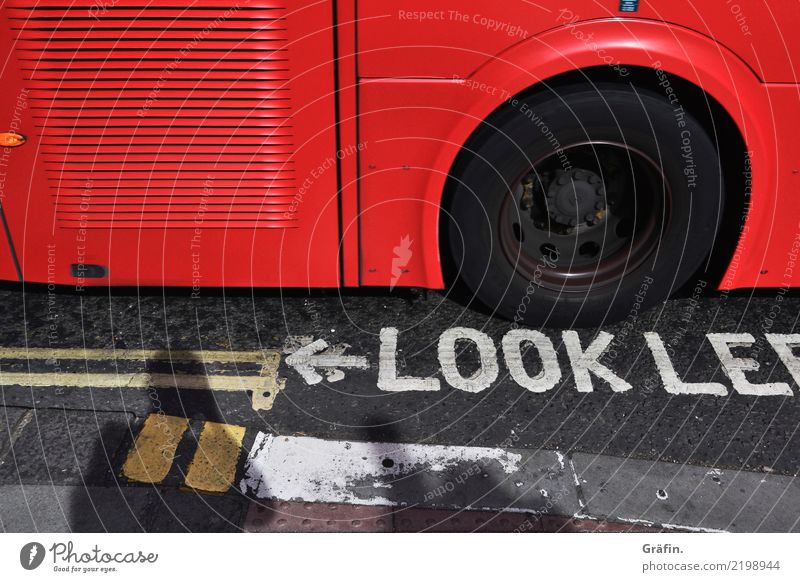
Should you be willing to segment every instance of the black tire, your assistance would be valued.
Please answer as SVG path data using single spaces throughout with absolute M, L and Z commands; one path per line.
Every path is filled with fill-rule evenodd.
M 470 293 L 497 314 L 521 324 L 533 326 L 585 327 L 620 321 L 668 298 L 696 271 L 712 247 L 723 208 L 723 184 L 718 153 L 703 127 L 687 113 L 677 110 L 661 93 L 615 84 L 583 85 L 534 94 L 495 113 L 472 138 L 455 166 L 442 215 L 443 249 L 454 272 Z

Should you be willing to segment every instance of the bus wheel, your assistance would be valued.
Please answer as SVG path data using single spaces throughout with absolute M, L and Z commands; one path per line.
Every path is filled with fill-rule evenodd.
M 570 87 L 531 96 L 494 114 L 469 142 L 455 170 L 443 215 L 443 243 L 460 280 L 473 295 L 495 312 L 520 324 L 586 327 L 637 317 L 644 309 L 666 299 L 694 273 L 712 248 L 723 207 L 723 186 L 719 157 L 710 137 L 695 119 L 659 94 L 646 90 L 609 84 Z

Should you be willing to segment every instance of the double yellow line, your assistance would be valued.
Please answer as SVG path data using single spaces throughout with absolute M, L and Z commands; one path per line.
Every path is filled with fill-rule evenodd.
M 0 365 L 0 385 L 6 386 L 90 388 L 170 388 L 229 391 L 250 391 L 254 410 L 270 410 L 276 397 L 285 386 L 285 380 L 277 377 L 281 354 L 276 350 L 250 351 L 165 350 L 142 349 L 31 348 L 0 347 L 0 360 L 46 361 L 51 371 L 7 372 Z M 207 493 L 225 493 L 233 483 L 246 427 L 207 421 L 202 426 L 195 451 L 185 475 L 184 486 Z M 147 417 L 123 466 L 122 474 L 131 481 L 158 484 L 166 478 L 175 460 L 177 448 L 189 427 L 188 419 L 158 413 Z M 208 363 L 260 364 L 260 373 L 247 375 L 128 372 L 118 373 L 60 372 L 60 360 L 95 362 L 135 361 L 144 365 L 149 361 L 164 361 L 178 363 Z
M 238 461 L 246 427 L 207 421 L 203 424 L 194 454 L 186 472 L 184 483 L 186 487 L 206 493 L 225 493 L 234 483 Z M 122 473 L 129 480 L 143 483 L 158 484 L 166 478 L 174 462 L 177 448 L 189 426 L 189 419 L 159 414 L 152 414 L 147 417 L 123 466 Z
M 137 361 L 166 361 L 180 363 L 240 363 L 261 364 L 260 374 L 256 375 L 212 375 L 177 373 L 152 373 L 144 372 L 122 373 L 64 372 L 58 371 L 36 372 L 5 372 L 0 366 L 0 385 L 8 386 L 90 388 L 171 388 L 224 391 L 252 391 L 252 405 L 255 410 L 270 410 L 277 395 L 285 386 L 285 381 L 277 376 L 281 356 L 278 350 L 248 351 L 218 351 L 196 350 L 183 351 L 132 349 L 113 350 L 109 349 L 23 348 L 0 347 L 0 359 L 49 361 L 57 363 L 61 360 L 75 360 L 113 362 L 118 360 Z

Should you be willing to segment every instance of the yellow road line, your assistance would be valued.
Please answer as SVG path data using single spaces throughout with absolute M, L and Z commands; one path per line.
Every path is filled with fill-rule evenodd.
M 280 353 L 275 350 L 251 351 L 198 350 L 134 349 L 53 348 L 28 348 L 0 347 L 0 359 L 53 359 L 76 360 L 137 360 L 141 361 L 154 360 L 184 362 L 214 362 L 225 363 L 229 362 L 256 363 L 263 362 L 268 355 Z
M 264 379 L 260 376 L 214 375 L 210 376 L 186 374 L 148 373 L 53 373 L 4 372 L 0 371 L 0 385 L 14 385 L 34 387 L 74 387 L 97 388 L 176 388 L 230 391 L 262 390 Z
M 198 442 L 198 447 L 187 471 L 185 483 L 187 487 L 207 493 L 225 493 L 234 482 L 237 464 L 245 431 L 245 427 L 206 421 L 203 426 Z
M 122 474 L 130 480 L 147 483 L 161 483 L 167 475 L 173 463 L 177 447 L 184 433 L 189 425 L 188 419 L 160 414 L 152 414 L 147 417 L 123 466 Z
M 242 363 L 261 364 L 260 375 L 212 375 L 177 373 L 148 373 L 144 372 L 122 373 L 12 372 L 0 372 L 0 385 L 14 385 L 30 387 L 119 388 L 178 388 L 229 391 L 250 391 L 252 395 L 252 405 L 255 410 L 268 410 L 272 408 L 276 396 L 285 387 L 285 380 L 277 377 L 281 354 L 278 350 L 238 351 L 124 349 L 118 350 L 105 349 L 31 348 L 0 347 L 0 359 L 42 360 L 46 359 L 65 360 L 107 361 L 112 362 L 116 360 L 147 361 Z
M 109 373 L 45 372 L 5 372 L 0 369 L 0 385 L 5 386 L 91 388 L 132 388 L 136 389 L 159 388 L 171 388 L 228 391 L 250 391 L 252 395 L 252 405 L 255 410 L 268 410 L 272 408 L 276 396 L 285 387 L 285 380 L 278 378 L 277 374 L 281 355 L 276 351 L 264 351 L 262 367 L 259 375 L 211 375 L 176 373 Z
M 259 410 L 270 410 L 272 407 L 279 392 L 285 388 L 285 379 L 279 378 L 277 374 L 281 355 L 277 352 L 266 355 L 260 374 L 263 380 L 261 388 L 253 392 L 252 400 L 254 409 Z

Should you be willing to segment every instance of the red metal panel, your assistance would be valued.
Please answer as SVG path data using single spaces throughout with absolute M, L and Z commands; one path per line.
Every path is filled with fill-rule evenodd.
M 252 1 L 245 3 L 208 0 L 179 7 L 125 0 L 112 3 L 9 0 L 2 9 L 4 54 L 10 55 L 3 72 L 3 110 L 11 104 L 7 96 L 23 93 L 26 104 L 21 129 L 31 140 L 13 152 L 15 172 L 8 188 L 6 210 L 27 281 L 46 280 L 46 244 L 57 247 L 57 275 L 59 282 L 132 284 L 333 286 L 339 285 L 333 81 L 332 3 L 297 0 Z M 110 267 L 108 279 L 78 281 L 70 275 L 70 264 L 95 263 Z
M 738 246 L 720 286 L 724 289 L 755 287 L 783 287 L 800 286 L 800 269 L 797 264 L 800 245 L 800 144 L 796 138 L 800 129 L 800 85 L 767 85 L 765 89 L 768 95 L 769 107 L 762 112 L 760 119 L 753 120 L 770 129 L 773 144 L 765 154 L 754 150 L 753 173 L 768 172 L 774 179 L 772 189 L 759 189 L 760 180 L 755 180 L 749 202 L 750 206 L 748 218 L 744 224 Z
M 360 0 L 359 5 L 359 72 L 362 78 L 409 77 L 445 78 L 464 77 L 513 44 L 555 26 L 554 22 L 557 12 L 552 2 L 487 2 L 483 0 L 440 0 L 433 2 L 422 0 L 411 0 L 400 3 L 389 3 L 378 0 Z M 482 17 L 509 26 L 501 32 L 480 24 Z M 569 3 L 590 4 L 592 0 Z
M 800 3 L 793 0 L 766 2 L 762 0 L 675 0 L 668 2 L 642 1 L 636 13 L 619 13 L 619 0 L 573 0 L 569 2 L 487 2 L 483 0 L 410 0 L 393 4 L 378 0 L 360 0 L 359 5 L 359 69 L 362 77 L 435 77 L 439 78 L 466 77 L 504 50 L 526 39 L 567 24 L 615 16 L 665 22 L 693 30 L 720 43 L 740 56 L 764 81 L 797 83 L 800 78 L 800 36 L 793 32 L 800 19 Z M 591 38 L 584 41 L 588 45 L 599 39 Z
M 459 80 L 386 79 L 365 81 L 361 87 L 361 138 L 375 145 L 363 153 L 361 171 L 363 285 L 391 285 L 392 258 L 399 241 L 409 237 L 413 242 L 406 272 L 397 284 L 436 287 L 442 285 L 438 253 L 439 204 L 444 183 L 461 145 L 481 122 L 509 97 L 534 84 L 565 71 L 601 64 L 596 50 L 603 50 L 627 64 L 650 67 L 658 60 L 664 70 L 698 84 L 719 100 L 736 120 L 752 153 L 752 192 L 746 230 L 749 234 L 747 252 L 725 278 L 727 287 L 775 285 L 772 268 L 764 268 L 773 253 L 785 262 L 785 247 L 795 234 L 782 221 L 774 222 L 775 203 L 786 217 L 799 215 L 792 189 L 784 188 L 776 197 L 779 174 L 786 185 L 787 166 L 797 150 L 787 126 L 777 135 L 776 126 L 795 114 L 797 101 L 770 102 L 770 92 L 737 56 L 700 34 L 662 24 L 631 20 L 605 20 L 557 30 L 518 45 L 480 69 L 466 82 Z M 576 40 L 574 31 L 597 40 L 591 50 Z

